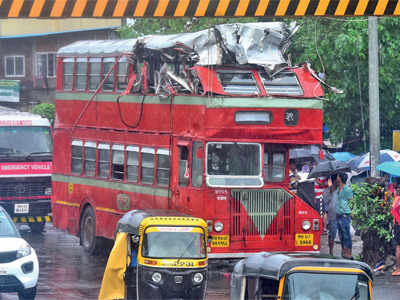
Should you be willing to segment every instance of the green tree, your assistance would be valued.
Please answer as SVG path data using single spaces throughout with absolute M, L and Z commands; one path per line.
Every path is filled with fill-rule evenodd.
M 368 136 L 368 23 L 366 18 L 350 18 L 344 19 L 322 18 L 309 18 L 299 20 L 301 27 L 293 39 L 293 43 L 289 51 L 292 55 L 293 62 L 297 64 L 308 60 L 318 72 L 325 72 L 327 83 L 344 91 L 343 95 L 330 92 L 325 95 L 324 108 L 324 120 L 330 128 L 333 135 L 337 140 L 352 141 L 360 141 L 349 145 L 354 149 L 357 144 L 360 151 L 362 147 L 361 139 L 364 128 L 367 139 Z M 400 41 L 397 37 L 400 32 L 400 20 L 396 18 L 379 18 L 379 53 L 380 63 L 379 67 L 381 138 L 382 148 L 391 148 L 392 130 L 400 128 L 400 120 L 396 113 L 400 104 L 400 86 L 398 82 L 400 78 L 396 72 L 400 66 L 399 48 Z M 362 109 L 364 114 L 364 125 L 362 121 Z
M 48 119 L 51 123 L 52 124 L 54 123 L 55 115 L 55 108 L 54 104 L 46 103 L 42 103 L 33 107 L 32 112 L 41 116 Z

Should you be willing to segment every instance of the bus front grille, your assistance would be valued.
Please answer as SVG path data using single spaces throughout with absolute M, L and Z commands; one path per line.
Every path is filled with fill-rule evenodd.
M 282 189 L 267 189 L 265 190 L 231 190 L 232 197 L 231 202 L 231 216 L 232 220 L 231 233 L 231 237 L 247 236 L 259 236 L 263 239 L 273 238 L 277 236 L 282 237 L 282 235 L 290 235 L 293 229 L 291 223 L 290 215 L 294 204 L 290 200 L 294 197 Z M 279 214 L 277 212 L 281 210 Z

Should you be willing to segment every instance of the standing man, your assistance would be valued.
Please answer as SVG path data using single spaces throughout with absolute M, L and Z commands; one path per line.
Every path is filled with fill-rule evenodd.
M 337 198 L 338 197 L 337 190 L 338 185 L 337 182 L 337 174 L 335 174 L 330 177 L 330 188 L 326 189 L 323 195 L 323 210 L 325 214 L 326 218 L 328 233 L 328 239 L 329 253 L 332 257 L 333 255 L 334 242 L 337 232 L 336 208 Z
M 353 197 L 353 193 L 349 186 L 346 185 L 347 180 L 348 176 L 344 173 L 338 174 L 338 198 L 336 207 L 337 221 L 338 231 L 341 243 L 342 249 L 342 257 L 346 259 L 352 259 L 352 241 L 350 232 L 351 214 L 351 210 L 349 206 L 349 200 Z

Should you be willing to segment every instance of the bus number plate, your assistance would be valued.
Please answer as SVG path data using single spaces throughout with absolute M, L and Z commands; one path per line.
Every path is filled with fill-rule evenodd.
M 296 246 L 313 246 L 313 234 L 296 234 L 295 243 Z
M 24 204 L 26 203 L 22 204 L 15 204 L 14 207 L 14 213 L 17 214 L 24 214 L 29 213 L 29 205 L 28 203 Z
M 219 236 L 214 235 L 213 237 L 212 235 L 211 246 L 212 247 L 229 247 L 229 235 L 217 235 Z

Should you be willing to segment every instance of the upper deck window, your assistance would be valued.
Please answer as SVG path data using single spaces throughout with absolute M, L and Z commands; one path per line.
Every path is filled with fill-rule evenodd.
M 86 90 L 87 76 L 87 60 L 84 58 L 79 58 L 77 59 L 76 76 L 76 90 Z
M 100 83 L 101 79 L 101 59 L 99 58 L 90 58 L 89 63 L 89 90 L 96 90 L 98 87 Z
M 219 70 L 217 73 L 221 83 L 225 92 L 231 94 L 240 94 L 244 95 L 249 94 L 258 94 L 259 90 L 257 86 L 257 83 L 254 77 L 252 72 L 246 71 Z
M 207 144 L 207 160 L 206 164 L 207 178 L 207 183 L 209 186 L 222 187 L 242 187 L 246 186 L 251 187 L 259 187 L 263 184 L 261 176 L 261 145 L 254 143 L 244 143 L 212 142 Z
M 115 62 L 115 58 L 104 58 L 103 63 L 103 75 L 104 77 L 109 73 L 111 69 L 113 69 Z M 103 89 L 105 91 L 113 91 L 114 89 L 114 70 L 111 71 L 111 72 L 105 81 L 104 80 Z
M 259 74 L 265 89 L 268 94 L 290 95 L 294 96 L 298 96 L 303 95 L 303 91 L 301 87 L 297 78 L 296 74 L 292 72 L 281 72 L 276 75 L 271 79 L 265 72 L 259 72 Z
M 72 58 L 64 58 L 63 61 L 63 89 L 66 90 L 72 90 L 73 86 L 73 82 L 74 64 L 74 59 Z
M 128 82 L 128 63 L 125 57 L 121 57 L 118 63 L 117 82 L 117 89 L 120 90 L 125 90 L 127 86 Z

